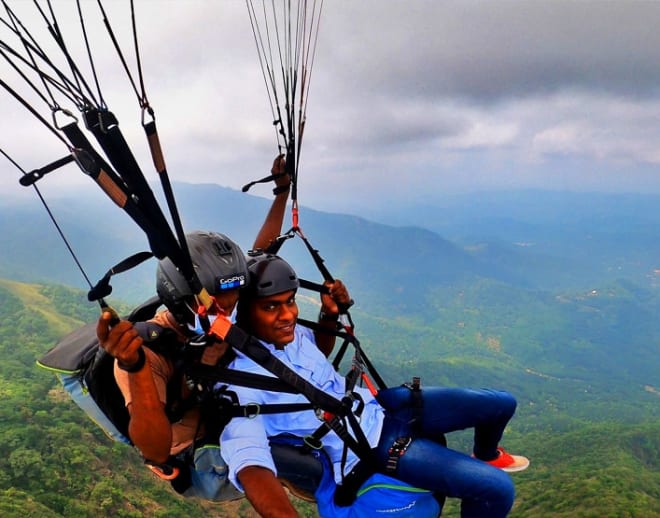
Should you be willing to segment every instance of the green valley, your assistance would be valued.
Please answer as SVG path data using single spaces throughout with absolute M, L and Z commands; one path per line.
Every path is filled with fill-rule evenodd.
M 496 305 L 484 295 L 483 286 L 475 298 L 463 296 L 449 304 L 443 318 L 410 319 L 377 317 L 359 312 L 354 314 L 365 349 L 389 384 L 397 384 L 419 374 L 424 385 L 494 386 L 512 391 L 519 398 L 519 409 L 505 437 L 505 445 L 532 458 L 532 467 L 522 474 L 514 474 L 518 495 L 512 516 L 617 516 L 646 517 L 660 516 L 660 422 L 657 387 L 653 387 L 650 380 L 635 380 L 632 369 L 651 352 L 631 338 L 626 353 L 617 359 L 620 375 L 611 377 L 612 364 L 580 365 L 581 352 L 559 344 L 569 339 L 558 332 L 584 323 L 566 318 L 583 314 L 574 310 L 549 319 L 546 327 L 537 322 L 539 311 L 553 314 L 553 304 L 520 300 L 522 306 Z M 0 510 L 3 516 L 123 516 L 250 516 L 249 505 L 244 501 L 215 505 L 183 499 L 145 469 L 133 449 L 108 440 L 68 398 L 53 376 L 35 366 L 35 360 L 66 331 L 96 318 L 98 311 L 79 291 L 51 285 L 31 285 L 5 281 L 0 282 L 1 350 L 3 359 L 0 376 L 0 443 L 4 451 L 0 457 Z M 603 311 L 618 313 L 631 302 L 627 292 L 610 299 Z M 545 356 L 542 348 L 524 355 L 526 344 L 544 343 L 544 335 L 554 333 L 554 346 Z M 450 447 L 470 451 L 469 432 L 448 435 Z M 443 516 L 458 516 L 458 503 L 448 500 Z M 316 516 L 312 506 L 299 502 L 302 515 Z M 584 347 L 606 347 L 584 334 Z

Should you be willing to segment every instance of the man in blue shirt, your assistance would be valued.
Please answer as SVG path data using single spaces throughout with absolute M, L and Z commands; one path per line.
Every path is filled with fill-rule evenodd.
M 409 387 L 402 386 L 383 390 L 375 398 L 367 389 L 355 388 L 364 405 L 360 418 L 360 427 L 374 453 L 376 468 L 412 485 L 462 500 L 462 516 L 506 516 L 513 504 L 514 490 L 512 481 L 504 471 L 521 471 L 530 463 L 525 457 L 508 454 L 498 445 L 506 425 L 515 412 L 516 401 L 509 393 L 499 391 L 430 387 L 421 391 L 421 408 L 412 408 L 416 405 Z M 258 339 L 283 363 L 317 388 L 339 399 L 345 395 L 346 380 L 336 372 L 326 358 L 332 347 L 322 335 L 297 325 L 298 308 L 294 299 L 300 282 L 292 268 L 278 256 L 262 254 L 248 261 L 249 287 L 239 298 L 237 324 Z M 230 469 L 229 478 L 244 493 L 261 516 L 298 516 L 277 478 L 277 473 L 269 448 L 269 438 L 283 433 L 304 437 L 314 433 L 321 423 L 313 410 L 281 414 L 263 414 L 252 417 L 233 418 L 221 434 L 222 454 Z M 343 460 L 344 444 L 338 436 L 331 432 L 323 438 L 323 446 L 333 464 L 335 480 L 340 484 L 360 462 L 357 456 L 351 449 Z M 302 395 L 258 390 L 237 386 L 230 386 L 241 404 L 299 403 L 307 400 Z M 330 292 L 321 296 L 321 322 L 334 327 L 339 313 L 338 305 L 351 299 L 341 281 L 326 284 Z M 445 433 L 466 428 L 475 428 L 473 457 L 447 448 L 439 440 Z M 267 371 L 240 353 L 229 368 L 267 375 Z M 396 447 L 396 462 L 392 463 L 391 452 Z

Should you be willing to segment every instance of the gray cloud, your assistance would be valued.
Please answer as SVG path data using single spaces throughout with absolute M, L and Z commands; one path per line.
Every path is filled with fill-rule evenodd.
M 530 186 L 573 189 L 660 190 L 660 179 L 654 170 L 660 162 L 660 30 L 660 3 L 647 1 L 431 1 L 361 0 L 360 2 L 325 2 L 309 100 L 300 185 L 301 201 L 328 210 L 376 204 L 399 195 L 426 197 L 455 190 Z M 169 170 L 175 180 L 218 183 L 236 188 L 266 172 L 277 149 L 272 120 L 244 2 L 142 0 L 136 3 L 141 52 L 148 97 L 154 107 Z M 91 30 L 96 62 L 108 104 L 117 115 L 145 170 L 151 170 L 136 100 L 98 19 Z M 10 98 L 2 92 L 0 106 L 17 122 L 0 130 L 0 145 L 34 168 L 62 153 L 62 148 Z M 105 2 L 117 35 L 131 57 L 130 17 L 125 3 Z M 54 2 L 64 30 L 80 31 L 71 2 Z M 1 77 L 20 88 L 20 81 L 2 66 Z M 76 47 L 76 62 L 85 63 L 83 49 Z M 32 3 L 17 2 L 17 9 L 26 10 Z M 29 27 L 42 27 L 32 17 Z
M 342 40 L 328 51 L 349 85 L 356 88 L 366 80 L 369 86 L 391 91 L 394 96 L 464 97 L 484 102 L 496 101 L 514 96 L 532 96 L 567 89 L 590 89 L 634 96 L 658 94 L 660 39 L 656 24 L 660 19 L 660 4 L 656 2 L 548 1 L 523 2 L 502 0 L 495 2 L 473 1 L 360 2 L 339 13 L 346 6 L 334 4 L 332 30 Z M 353 68 L 338 67 L 346 62 L 355 62 Z

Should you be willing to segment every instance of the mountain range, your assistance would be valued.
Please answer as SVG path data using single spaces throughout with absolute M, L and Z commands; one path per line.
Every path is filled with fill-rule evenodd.
M 445 337 L 444 351 L 452 351 L 455 343 L 472 343 L 472 333 L 498 337 L 500 352 L 536 371 L 539 353 L 549 367 L 555 350 L 570 352 L 572 362 L 560 364 L 577 376 L 580 368 L 594 368 L 610 377 L 620 377 L 622 355 L 631 366 L 624 372 L 635 373 L 654 386 L 660 385 L 653 357 L 659 350 L 660 326 L 656 324 L 660 262 L 660 218 L 653 209 L 660 197 L 621 195 L 572 194 L 536 192 L 493 194 L 450 200 L 445 207 L 419 208 L 419 226 L 392 226 L 355 216 L 320 212 L 300 207 L 300 226 L 333 275 L 346 281 L 356 302 L 354 309 L 374 318 L 404 319 L 420 335 L 424 328 Z M 56 282 L 86 289 L 82 276 L 40 203 L 18 203 L 0 196 L 0 277 L 27 282 Z M 92 284 L 122 258 L 149 246 L 135 224 L 97 191 L 85 197 L 55 197 L 48 204 Z M 249 249 L 269 205 L 269 200 L 213 185 L 174 184 L 184 227 L 224 231 L 245 249 Z M 113 278 L 114 298 L 134 304 L 153 294 L 155 259 L 131 272 Z M 280 250 L 303 277 L 319 282 L 319 275 L 300 239 L 292 238 Z M 625 353 L 631 342 L 639 348 L 634 356 Z M 494 321 L 490 313 L 501 319 L 504 314 L 509 322 Z M 528 340 L 517 339 L 523 328 Z M 402 333 L 391 330 L 393 341 Z
M 396 203 L 390 213 L 380 213 L 377 220 L 343 214 L 321 212 L 302 206 L 300 210 L 300 226 L 336 276 L 349 278 L 356 293 L 388 298 L 387 292 L 410 292 L 410 298 L 419 298 L 419 286 L 458 284 L 462 279 L 487 278 L 534 290 L 585 289 L 618 279 L 628 279 L 644 287 L 653 284 L 660 268 L 660 215 L 656 209 L 660 196 L 562 193 L 537 191 L 495 192 L 448 198 L 443 205 L 406 207 Z M 84 287 L 84 282 L 51 221 L 35 196 L 31 203 L 0 196 L 0 276 L 28 281 L 51 280 Z M 94 189 L 68 196 L 59 195 L 46 202 L 92 280 L 102 277 L 105 270 L 126 256 L 149 246 L 135 224 L 98 191 Z M 225 233 L 248 250 L 267 210 L 268 200 L 215 185 L 179 184 L 174 187 L 185 228 L 208 229 Z M 316 275 L 302 247 L 285 245 L 282 252 L 304 276 Z M 133 299 L 151 291 L 151 280 L 137 283 L 144 292 L 134 288 L 119 297 Z M 283 230 L 291 226 L 287 216 Z

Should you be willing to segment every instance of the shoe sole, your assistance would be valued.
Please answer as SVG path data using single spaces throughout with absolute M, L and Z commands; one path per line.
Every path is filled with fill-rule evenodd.
M 519 466 L 513 466 L 498 468 L 506 472 L 512 473 L 515 472 L 519 472 L 525 470 L 529 467 L 530 463 L 528 461 L 526 464 Z

